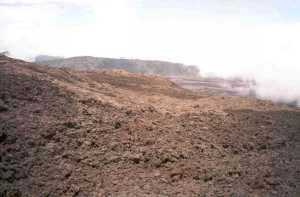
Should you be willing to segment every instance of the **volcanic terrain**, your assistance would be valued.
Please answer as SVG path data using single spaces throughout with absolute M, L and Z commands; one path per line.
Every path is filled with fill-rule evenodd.
M 213 95 L 184 89 L 162 77 L 127 72 L 122 70 L 73 70 L 69 68 L 56 68 L 38 65 L 0 55 L 0 197 L 40 196 L 44 197 L 122 196 L 192 196 L 231 196 L 235 197 L 266 196 L 295 197 L 300 196 L 300 110 L 283 105 L 276 105 L 268 101 L 236 96 Z

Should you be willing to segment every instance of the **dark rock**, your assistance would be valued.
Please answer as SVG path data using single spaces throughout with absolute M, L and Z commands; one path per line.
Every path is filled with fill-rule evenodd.
M 69 128 L 78 129 L 80 128 L 80 124 L 79 126 L 76 122 L 68 121 L 69 122 L 65 122 L 64 125 L 65 126 Z
M 0 113 L 3 112 L 4 112 L 8 111 L 8 107 L 4 105 L 1 105 L 0 103 Z
M 15 136 L 11 135 L 9 136 L 8 136 L 6 140 L 5 140 L 7 144 L 13 144 L 17 142 L 17 137 Z M 1 140 L 0 139 L 0 141 L 1 141 Z
M 6 104 L 4 96 L 4 95 L 0 97 L 4 97 L 2 98 L 0 98 L 0 113 L 3 112 L 9 111 L 8 110 L 8 106 L 6 105 L 7 103 Z
M 6 133 L 4 132 L 0 132 L 0 143 L 4 142 L 7 138 L 8 137 Z
M 116 129 L 122 128 L 121 127 L 121 123 L 119 122 L 115 122 L 114 127 Z
M 280 180 L 276 178 L 270 177 L 266 178 L 265 179 L 265 183 L 269 185 L 274 186 L 280 185 Z
M 261 144 L 258 146 L 258 150 L 263 150 L 267 149 L 267 145 L 265 144 Z
M 4 180 L 8 181 L 8 182 L 12 183 L 15 179 L 14 174 L 15 176 L 15 171 L 13 170 L 5 170 L 5 169 L 1 171 L 1 179 Z
M 148 109 L 151 113 L 155 112 L 156 110 L 153 106 L 149 106 Z
M 6 190 L 2 191 L 4 192 L 0 191 L 0 197 L 21 197 L 22 195 L 22 194 L 19 190 L 15 189 L 11 190 Z
M 41 134 L 43 138 L 50 140 L 51 139 L 56 135 L 56 132 L 53 130 L 49 130 Z
M 198 181 L 199 179 L 200 181 L 200 176 L 196 174 L 196 175 L 193 176 L 193 179 Z
M 126 115 L 128 115 L 128 116 L 132 114 L 133 113 L 132 110 L 128 110 L 127 112 L 126 110 Z
M 78 196 L 78 195 L 81 191 L 80 187 L 76 185 L 71 185 L 70 192 L 71 193 L 73 197 Z
M 223 148 L 225 149 L 229 148 L 229 145 L 227 144 L 223 144 Z
M 174 182 L 179 180 L 183 178 L 183 172 L 181 170 L 175 169 L 177 170 L 173 170 L 170 174 L 171 180 Z
M 131 154 L 127 157 L 136 164 L 140 163 L 142 160 L 142 155 L 140 154 Z
M 27 178 L 28 177 L 25 170 L 23 169 L 19 169 L 15 172 L 15 176 L 14 174 L 16 180 L 23 179 Z
M 214 177 L 210 176 L 207 175 L 203 177 L 203 181 L 206 182 L 212 181 L 214 179 L 212 178 Z

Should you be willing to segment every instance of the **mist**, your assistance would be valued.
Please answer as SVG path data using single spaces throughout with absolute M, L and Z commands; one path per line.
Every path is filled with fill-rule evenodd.
M 272 76 L 268 77 L 260 77 L 262 78 L 256 77 L 257 84 L 253 87 L 255 91 L 257 97 L 262 99 L 271 100 L 278 103 L 285 103 L 294 106 L 300 106 L 300 89 L 299 70 L 295 69 L 291 69 L 285 68 L 286 69 L 278 70 L 280 69 L 270 70 L 269 74 Z
M 43 0 L 39 1 L 31 0 L 2 0 L 0 4 L 0 51 L 9 50 L 11 56 L 31 61 L 35 55 L 42 54 L 66 57 L 88 55 L 99 57 L 121 57 L 151 60 L 160 60 L 183 63 L 189 65 L 197 65 L 203 76 L 211 74 L 222 77 L 239 77 L 245 79 L 255 80 L 256 83 L 252 87 L 257 97 L 277 102 L 292 103 L 300 105 L 300 18 L 299 13 L 300 3 L 292 1 L 241 1 L 223 2 L 215 0 L 209 1 L 166 2 L 154 1 L 149 2 L 132 0 L 122 1 L 91 1 L 65 0 L 59 1 Z

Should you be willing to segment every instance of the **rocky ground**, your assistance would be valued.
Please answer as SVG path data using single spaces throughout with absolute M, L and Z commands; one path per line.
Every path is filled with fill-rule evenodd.
M 220 96 L 194 92 L 183 89 L 168 80 L 159 77 L 134 74 L 119 70 L 111 71 L 79 71 L 41 66 L 1 56 L 0 61 L 0 196 L 8 197 L 33 196 L 96 196 L 231 196 L 235 197 L 260 196 L 281 196 L 296 197 L 300 195 L 300 110 L 282 105 L 275 105 L 270 102 L 235 96 Z

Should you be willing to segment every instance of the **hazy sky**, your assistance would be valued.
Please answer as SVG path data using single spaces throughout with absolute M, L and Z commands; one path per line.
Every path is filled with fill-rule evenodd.
M 66 56 L 89 55 L 107 57 L 119 57 L 166 60 L 191 64 L 199 65 L 202 70 L 223 75 L 241 74 L 249 76 L 261 74 L 263 78 L 268 78 L 268 73 L 271 68 L 274 72 L 270 72 L 270 78 L 288 72 L 291 79 L 298 78 L 300 69 L 300 0 L 187 0 L 183 1 L 175 0 L 126 0 L 122 1 L 110 0 L 0 0 L 0 50 L 8 50 L 15 56 L 21 58 L 30 58 L 37 54 L 44 54 Z

